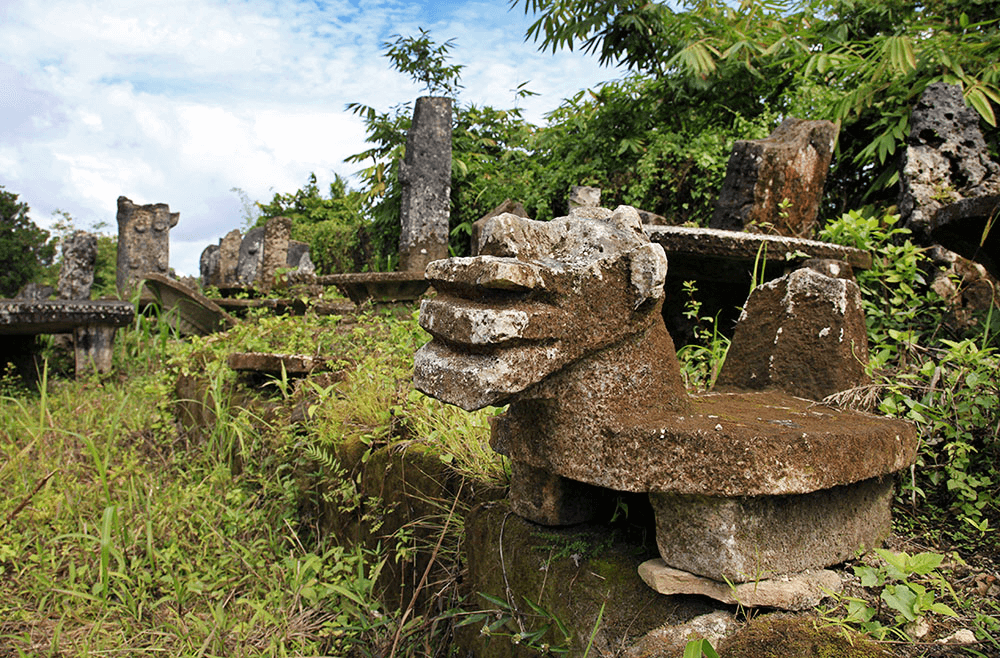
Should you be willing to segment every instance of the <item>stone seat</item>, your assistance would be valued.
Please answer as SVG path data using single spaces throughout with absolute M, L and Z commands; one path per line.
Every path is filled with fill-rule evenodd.
M 803 494 L 897 472 L 914 462 L 917 450 L 917 430 L 909 423 L 849 410 L 837 409 L 777 391 L 718 393 L 691 396 L 690 412 L 651 413 L 636 418 L 633 426 L 586 438 L 571 431 L 547 432 L 541 438 L 527 426 L 505 427 L 494 435 L 494 448 L 519 462 L 580 482 L 624 492 L 656 492 L 709 496 L 746 496 Z M 518 438 L 497 441 L 501 436 Z M 505 424 L 502 416 L 495 423 Z

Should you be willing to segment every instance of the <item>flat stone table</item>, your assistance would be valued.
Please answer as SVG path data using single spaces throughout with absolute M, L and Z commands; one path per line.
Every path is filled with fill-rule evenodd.
M 750 289 L 755 271 L 759 280 L 769 281 L 796 269 L 809 259 L 845 261 L 853 271 L 871 268 L 871 255 L 866 251 L 819 241 L 727 230 L 659 225 L 643 225 L 644 231 L 651 241 L 662 246 L 669 263 L 664 285 L 666 294 L 663 312 L 664 320 L 674 342 L 680 346 L 691 342 L 691 320 L 682 315 L 687 298 L 683 284 L 687 281 L 695 281 L 697 299 L 702 302 L 701 316 L 718 317 L 718 328 L 729 337 Z
M 56 300 L 35 301 L 0 300 L 0 336 L 32 336 L 42 334 L 72 333 L 74 337 L 76 371 L 78 375 L 92 368 L 102 374 L 110 370 L 114 335 L 116 328 L 130 324 L 136 314 L 132 304 L 122 301 Z

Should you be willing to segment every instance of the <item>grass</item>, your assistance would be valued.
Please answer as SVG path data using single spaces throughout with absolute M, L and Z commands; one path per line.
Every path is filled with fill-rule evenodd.
M 299 518 L 303 452 L 358 438 L 373 448 L 400 439 L 430 443 L 467 475 L 503 480 L 504 464 L 486 445 L 488 414 L 462 415 L 408 389 L 410 355 L 424 339 L 409 312 L 403 317 L 368 315 L 350 323 L 328 318 L 262 318 L 257 324 L 202 339 L 178 341 L 145 318 L 120 336 L 116 355 L 117 373 L 109 378 L 68 379 L 44 374 L 38 392 L 30 393 L 5 380 L 0 415 L 0 655 L 23 656 L 145 655 L 204 656 L 363 655 L 394 639 L 398 656 L 412 650 L 406 630 L 421 627 L 427 620 L 398 620 L 380 607 L 372 585 L 388 553 L 336 545 Z M 224 366 L 225 353 L 242 346 L 283 351 L 321 350 L 346 369 L 340 382 L 291 385 L 271 393 L 234 405 L 235 375 Z M 186 433 L 173 416 L 173 381 L 183 371 L 207 379 L 216 423 L 204 434 Z M 289 423 L 288 410 L 298 401 L 312 404 L 307 423 Z
M 114 375 L 73 380 L 44 368 L 37 392 L 29 392 L 6 375 L 0 381 L 0 656 L 237 656 L 246 655 L 431 656 L 448 654 L 450 628 L 459 620 L 455 584 L 462 576 L 463 503 L 458 497 L 421 500 L 424 512 L 375 542 L 341 545 L 305 510 L 319 496 L 349 517 L 372 523 L 388 513 L 381 501 L 363 497 L 357 476 L 337 458 L 344 446 L 360 446 L 362 462 L 386 445 L 404 451 L 420 445 L 466 481 L 506 486 L 509 466 L 488 447 L 490 409 L 470 414 L 422 395 L 411 388 L 412 354 L 426 339 L 412 308 L 348 318 L 259 316 L 225 333 L 180 341 L 165 324 L 142 316 L 116 340 Z M 907 389 L 906 377 L 894 377 L 896 396 L 879 398 L 927 416 L 948 384 L 950 415 L 933 416 L 924 428 L 955 427 L 944 446 L 995 446 L 983 432 L 995 426 L 995 399 L 980 394 L 995 389 L 995 353 L 987 353 L 966 354 L 953 347 Z M 994 488 L 995 479 L 955 460 L 935 465 L 930 440 L 918 481 L 927 492 L 906 491 L 907 500 L 935 518 L 958 512 L 985 525 L 965 528 L 969 546 L 995 538 L 995 499 L 977 494 Z M 328 358 L 332 370 L 297 381 L 281 377 L 252 393 L 225 364 L 229 352 L 253 350 L 313 354 Z M 706 344 L 687 353 L 692 386 L 708 386 L 725 352 L 726 342 L 691 308 Z M 177 421 L 174 383 L 184 374 L 205 388 L 211 422 L 196 432 Z M 956 608 L 965 625 L 985 635 L 998 633 L 1000 612 L 966 590 Z M 378 598 L 379 577 L 409 561 L 413 566 L 412 586 L 400 610 L 388 610 Z M 938 504 L 930 489 L 938 472 L 942 491 L 955 492 L 963 472 L 981 478 L 966 486 L 970 495 Z M 898 528 L 926 540 L 929 528 L 904 526 L 916 513 L 897 510 Z M 426 617 L 416 605 L 419 591 L 436 596 L 438 613 Z M 964 555 L 974 567 L 955 577 L 981 585 L 983 562 Z M 434 568 L 414 565 L 417 552 L 433 557 Z M 954 506 L 969 501 L 986 503 L 981 513 Z M 944 529 L 954 543 L 961 533 Z

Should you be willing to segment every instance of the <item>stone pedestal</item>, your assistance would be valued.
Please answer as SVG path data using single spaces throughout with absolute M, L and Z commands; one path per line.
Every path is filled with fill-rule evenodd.
M 649 497 L 655 512 L 657 545 L 664 562 L 671 567 L 713 579 L 744 583 L 836 564 L 851 558 L 857 550 L 880 545 L 890 529 L 890 510 L 894 487 L 893 478 L 884 477 L 799 495 L 719 497 L 653 492 Z
M 404 160 L 400 163 L 399 178 L 402 187 L 401 210 L 401 231 L 399 247 L 399 271 L 422 272 L 429 262 L 448 257 L 452 147 L 451 141 L 452 123 L 452 99 L 444 97 L 421 97 L 416 100 L 411 128 L 408 134 Z
M 892 475 L 915 461 L 917 433 L 909 423 L 825 406 L 809 401 L 858 382 L 864 357 L 864 322 L 855 283 L 805 268 L 758 289 L 747 305 L 746 331 L 738 330 L 729 354 L 736 391 L 687 396 L 672 344 L 660 314 L 667 263 L 662 248 L 649 242 L 634 208 L 609 210 L 586 207 L 546 224 L 503 214 L 484 222 L 480 256 L 431 263 L 425 273 L 439 295 L 422 303 L 420 323 L 434 339 L 416 353 L 413 378 L 418 389 L 467 410 L 508 403 L 508 411 L 491 419 L 491 447 L 512 459 L 511 504 L 513 511 L 539 524 L 568 525 L 589 519 L 619 492 L 648 493 L 656 516 L 658 549 L 665 564 L 717 581 L 743 582 L 824 567 L 850 557 L 858 548 L 875 546 L 889 530 Z M 841 265 L 814 262 L 815 269 L 840 276 Z

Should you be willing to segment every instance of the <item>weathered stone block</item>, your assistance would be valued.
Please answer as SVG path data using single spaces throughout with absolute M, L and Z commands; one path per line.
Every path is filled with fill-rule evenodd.
M 782 235 L 797 237 L 810 237 L 815 230 L 818 210 L 837 135 L 836 125 L 828 121 L 808 121 L 788 117 L 770 136 L 762 140 L 738 140 L 734 145 L 710 227 L 731 230 L 742 230 L 754 224 L 770 224 Z
M 992 161 L 979 125 L 979 115 L 973 108 L 966 106 L 960 86 L 940 82 L 927 86 L 911 113 L 910 128 L 902 163 L 899 209 L 904 225 L 912 230 L 918 239 L 928 243 L 935 228 L 935 214 L 945 206 L 967 198 L 1000 193 L 1000 165 Z
M 89 299 L 94 278 L 94 274 L 97 252 L 97 236 L 83 231 L 77 231 L 64 240 L 62 246 L 62 259 L 58 284 L 58 298 L 68 300 Z
M 117 203 L 118 243 L 116 283 L 120 297 L 127 298 L 140 285 L 142 278 L 148 273 L 167 275 L 169 271 L 169 230 L 179 221 L 179 213 L 171 213 L 167 204 L 152 204 L 139 206 L 124 196 L 119 196 Z
M 220 241 L 218 255 L 218 280 L 214 285 L 218 287 L 231 287 L 236 285 L 240 246 L 242 242 L 242 235 L 239 230 L 235 229 L 225 235 Z
M 220 246 L 216 244 L 212 244 L 207 246 L 202 252 L 199 262 L 199 268 L 201 284 L 204 289 L 210 286 L 217 286 L 219 282 L 220 250 Z
M 727 579 L 741 583 L 833 565 L 851 557 L 858 549 L 878 546 L 890 530 L 890 513 L 894 484 L 892 478 L 873 478 L 862 482 L 801 495 L 741 497 L 728 498 L 651 492 L 650 497 L 656 516 L 656 534 L 660 555 L 668 566 L 717 580 Z
M 867 336 L 859 288 L 853 281 L 825 276 L 812 269 L 804 268 L 755 288 L 748 299 L 717 382 L 719 389 L 757 390 L 772 387 L 793 395 L 816 399 L 856 386 L 866 381 L 864 368 L 867 361 Z
M 588 186 L 573 186 L 570 191 L 568 202 L 568 206 L 570 211 L 580 207 L 600 207 L 601 188 Z
M 260 265 L 263 255 L 264 233 L 264 227 L 255 227 L 247 232 L 240 244 L 237 268 L 237 281 L 241 286 L 252 286 L 257 280 Z
M 400 260 L 398 268 L 402 271 L 422 271 L 429 262 L 448 257 L 452 146 L 451 142 L 452 122 L 452 99 L 443 97 L 421 97 L 416 100 L 411 128 L 408 134 L 404 160 L 400 163 L 399 178 L 402 187 L 401 208 L 401 231 L 399 247 Z
M 278 278 L 279 269 L 287 268 L 288 247 L 291 229 L 291 219 L 284 217 L 276 217 L 268 220 L 264 228 L 263 253 L 259 275 L 258 282 L 262 289 L 269 290 L 279 283 Z

